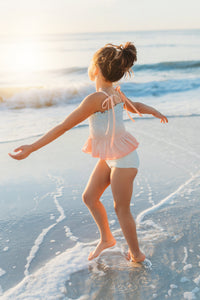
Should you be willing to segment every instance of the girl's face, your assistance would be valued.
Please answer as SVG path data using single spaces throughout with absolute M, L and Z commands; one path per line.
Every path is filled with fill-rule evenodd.
M 88 74 L 89 78 L 91 81 L 95 81 L 95 77 L 96 77 L 98 73 L 98 69 L 96 65 L 95 65 L 93 60 L 92 60 L 88 68 Z

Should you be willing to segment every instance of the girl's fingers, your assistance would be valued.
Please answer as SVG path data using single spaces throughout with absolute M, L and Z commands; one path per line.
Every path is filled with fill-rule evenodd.
M 21 158 L 22 160 L 21 154 L 22 153 L 14 155 L 9 153 L 8 152 L 9 156 L 10 156 L 14 159 L 20 160 Z
M 168 119 L 164 116 L 164 123 L 168 123 Z
M 14 154 L 8 153 L 8 155 L 14 159 L 20 160 L 24 158 L 25 158 L 22 152 L 18 152 L 20 153 Z
M 19 147 L 15 149 L 14 148 L 14 152 L 17 152 L 23 149 L 22 148 L 21 146 Z
M 29 149 L 28 145 L 23 145 L 13 150 L 13 152 L 18 152 L 15 154 L 8 153 L 8 155 L 14 159 L 20 160 L 26 158 L 31 152 L 30 153 Z
M 15 158 L 15 155 L 14 155 L 10 153 L 8 153 L 10 157 Z
M 168 121 L 167 117 L 163 116 L 161 117 L 161 121 L 159 122 L 164 123 L 168 123 Z
M 153 114 L 154 117 L 159 118 L 161 123 L 168 123 L 168 121 L 167 117 L 161 114 L 160 112 L 156 111 L 157 112 Z
M 9 153 L 8 154 L 10 157 L 15 158 L 13 154 Z

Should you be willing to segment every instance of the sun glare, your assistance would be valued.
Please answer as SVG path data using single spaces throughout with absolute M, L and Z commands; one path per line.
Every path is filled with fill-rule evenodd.
M 8 70 L 9 71 L 25 72 L 29 72 L 40 69 L 41 68 L 42 60 L 41 55 L 39 49 L 39 45 L 33 42 L 16 42 L 7 47 L 4 57 L 4 69 Z

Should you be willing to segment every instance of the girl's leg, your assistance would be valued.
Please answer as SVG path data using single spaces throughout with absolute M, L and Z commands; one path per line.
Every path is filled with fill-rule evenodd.
M 111 168 L 111 186 L 114 199 L 114 205 L 115 209 L 120 225 L 129 247 L 130 255 L 132 261 L 136 262 L 140 262 L 145 259 L 145 255 L 140 251 L 137 236 L 136 229 L 136 225 L 131 213 L 130 208 L 130 204 L 133 188 L 133 183 L 134 179 L 137 174 L 137 168 Z
M 99 229 L 100 233 L 100 241 L 95 250 L 91 252 L 88 258 L 90 260 L 96 257 L 106 248 L 114 246 L 116 242 L 110 230 L 106 211 L 103 205 L 100 201 L 100 198 L 104 191 L 110 184 L 110 169 L 107 164 L 104 160 L 99 160 L 96 166 L 91 175 L 82 197 L 84 202 L 90 211 Z

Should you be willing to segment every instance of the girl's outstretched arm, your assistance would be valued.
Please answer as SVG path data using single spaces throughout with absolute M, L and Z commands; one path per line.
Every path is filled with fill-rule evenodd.
M 162 123 L 168 123 L 168 121 L 167 117 L 162 114 L 154 108 L 145 104 L 138 102 L 134 102 L 129 99 L 128 99 L 141 114 L 150 114 L 154 116 L 155 117 L 160 119 Z M 126 106 L 128 110 L 129 111 L 135 113 L 137 113 L 136 112 L 131 105 L 127 102 L 126 101 Z
M 101 109 L 102 95 L 102 93 L 93 93 L 85 98 L 77 108 L 62 122 L 53 128 L 35 142 L 29 145 L 23 145 L 15 149 L 14 152 L 19 152 L 16 154 L 7 153 L 13 158 L 19 160 L 23 159 L 30 155 L 33 152 L 48 144 L 54 140 L 56 139 L 67 131 L 72 128 L 86 119 L 92 114 Z

